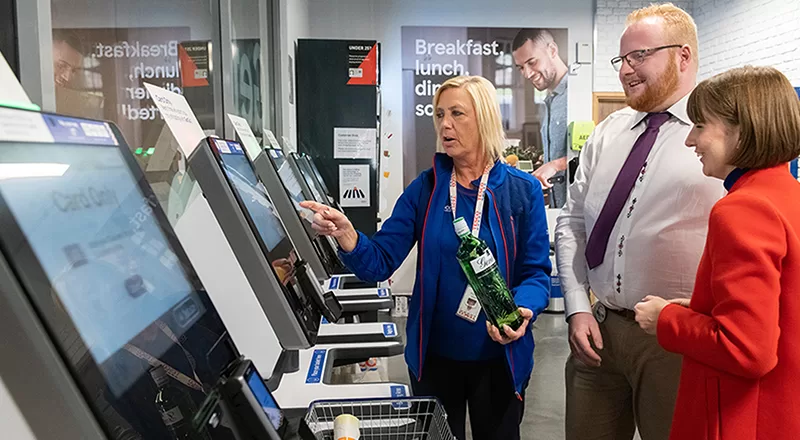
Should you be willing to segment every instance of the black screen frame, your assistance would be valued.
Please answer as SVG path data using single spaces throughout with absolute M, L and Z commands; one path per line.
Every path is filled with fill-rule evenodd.
M 275 158 L 271 154 L 267 154 L 279 181 L 280 181 L 287 196 L 292 203 L 295 201 L 294 198 L 280 175 L 280 170 Z M 302 215 L 294 209 L 294 213 L 300 221 L 309 239 L 313 242 L 318 239 L 319 235 L 308 222 L 303 220 Z M 267 153 L 275 152 L 282 156 L 283 164 L 288 167 L 289 171 L 294 174 L 294 170 L 291 166 L 288 157 L 284 154 L 282 150 L 272 149 L 268 148 L 264 150 Z M 301 187 L 301 191 L 305 200 L 314 200 L 313 195 L 309 197 Z M 295 175 L 295 179 L 303 177 Z
M 72 362 L 72 357 L 62 342 L 59 333 L 61 329 L 53 327 L 53 323 L 60 323 L 67 326 L 67 332 L 77 335 L 85 346 L 81 333 L 66 310 L 60 310 L 54 301 L 48 302 L 37 299 L 52 295 L 57 290 L 51 282 L 5 198 L 0 191 L 0 250 L 24 294 L 24 299 L 34 312 L 48 336 L 61 361 L 101 427 L 111 439 L 114 435 L 113 427 L 108 425 L 103 409 L 97 406 L 93 390 L 82 379 L 82 372 L 95 371 L 104 375 L 102 363 L 97 363 L 91 353 L 87 353 L 79 362 Z M 196 294 L 206 311 L 187 330 L 208 324 L 221 329 L 218 340 L 232 355 L 226 365 L 220 367 L 217 376 L 240 357 L 240 353 L 201 282 L 157 198 L 119 129 L 113 122 L 82 118 L 68 117 L 76 120 L 108 124 L 118 145 L 96 145 L 79 142 L 51 142 L 0 141 L 0 152 L 5 144 L 23 144 L 40 145 L 55 148 L 68 144 L 97 148 L 114 148 L 118 150 L 136 183 L 136 187 L 150 206 L 153 220 L 159 225 L 167 244 L 176 257 L 177 263 L 184 272 L 191 289 L 186 298 Z M 53 113 L 14 109 L 14 111 L 34 113 L 61 118 L 65 116 Z M 172 312 L 174 306 L 164 314 Z
M 314 173 L 307 161 L 306 162 L 304 157 L 296 153 L 292 153 L 298 168 L 300 171 L 301 175 L 312 193 L 312 198 L 315 189 L 322 196 L 323 200 L 318 200 L 318 202 L 331 207 L 330 196 L 319 183 L 314 175 Z
M 328 197 L 333 197 L 321 174 L 313 159 L 307 155 L 303 155 L 302 159 L 306 161 L 313 174 L 317 181 L 324 194 Z
M 303 326 L 309 334 L 318 332 L 320 323 L 314 317 L 322 316 L 315 308 L 315 303 L 302 288 L 297 278 L 294 274 L 287 284 L 282 283 L 276 272 L 269 257 L 270 253 L 269 249 L 264 242 L 256 225 L 238 191 L 225 170 L 225 164 L 221 154 L 214 143 L 218 141 L 231 142 L 242 146 L 240 142 L 213 137 L 209 137 L 204 140 L 202 147 L 209 148 L 215 161 L 249 227 L 251 232 L 263 255 L 269 264 L 272 275 L 275 281 L 281 288 L 290 305 L 298 319 L 304 322 Z M 278 216 L 278 221 L 285 236 L 284 240 L 295 254 L 298 262 L 301 258 L 282 222 Z M 263 185 L 251 161 L 242 149 L 242 152 L 256 179 Z M 274 203 L 271 196 L 266 192 L 266 197 L 274 208 Z M 304 316 L 300 311 L 308 310 L 313 312 Z

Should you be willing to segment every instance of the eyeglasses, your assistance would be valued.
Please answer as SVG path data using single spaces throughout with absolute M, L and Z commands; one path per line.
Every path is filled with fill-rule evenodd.
M 630 52 L 622 56 L 615 57 L 610 61 L 615 71 L 619 72 L 621 68 L 623 60 L 627 62 L 630 67 L 634 68 L 642 64 L 648 56 L 658 51 L 669 48 L 677 48 L 682 47 L 682 45 L 675 44 L 671 45 L 667 45 L 653 48 L 636 50 Z

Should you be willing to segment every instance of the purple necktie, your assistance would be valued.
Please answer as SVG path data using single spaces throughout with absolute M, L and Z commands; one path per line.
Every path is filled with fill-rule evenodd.
M 647 117 L 647 128 L 638 138 L 621 169 L 610 191 L 594 226 L 586 246 L 585 255 L 589 268 L 593 269 L 603 262 L 605 253 L 610 235 L 618 217 L 622 210 L 628 198 L 652 148 L 658 135 L 660 126 L 670 118 L 670 113 L 650 113 Z

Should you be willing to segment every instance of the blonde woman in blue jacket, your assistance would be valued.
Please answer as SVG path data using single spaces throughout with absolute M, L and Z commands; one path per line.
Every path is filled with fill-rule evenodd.
M 541 184 L 534 178 L 499 161 L 505 140 L 495 88 L 487 79 L 475 76 L 448 79 L 436 92 L 433 103 L 438 150 L 431 169 L 425 171 L 408 186 L 395 205 L 392 215 L 371 239 L 355 230 L 347 217 L 332 208 L 312 202 L 303 205 L 316 211 L 314 228 L 322 234 L 333 236 L 339 242 L 341 258 L 349 269 L 362 280 L 381 281 L 388 279 L 417 243 L 417 271 L 407 327 L 407 345 L 405 355 L 415 395 L 437 396 L 444 406 L 456 438 L 465 438 L 466 407 L 468 402 L 473 438 L 517 440 L 524 406 L 524 394 L 533 366 L 534 341 L 529 326 L 547 305 L 549 296 L 549 240 Z M 468 283 L 456 257 L 459 240 L 452 225 L 455 217 L 463 217 L 471 227 L 478 227 L 479 236 L 489 246 L 525 320 L 516 333 L 506 326 L 504 336 L 488 322 L 482 311 L 474 322 L 458 315 Z

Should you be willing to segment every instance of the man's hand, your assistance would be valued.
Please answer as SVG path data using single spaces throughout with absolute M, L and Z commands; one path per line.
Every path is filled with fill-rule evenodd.
M 504 337 L 500 330 L 487 321 L 487 332 L 494 341 L 504 345 L 517 340 L 524 336 L 532 318 L 533 318 L 533 313 L 529 309 L 520 307 L 518 310 L 524 320 L 520 327 L 515 331 L 511 329 L 507 324 L 503 326 Z
M 316 231 L 323 235 L 327 235 L 335 237 L 344 252 L 352 252 L 357 243 L 358 235 L 349 219 L 341 212 L 326 205 L 311 201 L 304 201 L 299 204 L 304 208 L 310 209 L 315 212 L 314 219 L 312 226 Z
M 567 162 L 566 157 L 563 157 L 544 164 L 533 172 L 533 176 L 537 178 L 541 183 L 543 188 L 548 189 L 554 185 L 550 183 L 549 184 L 548 179 L 552 178 L 557 172 L 567 170 Z
M 658 319 L 661 312 L 666 306 L 670 304 L 668 301 L 660 297 L 648 295 L 641 301 L 634 306 L 634 310 L 636 313 L 635 319 L 642 329 L 648 334 L 655 335 L 657 329 Z
M 549 184 L 548 179 L 552 177 L 559 171 L 552 162 L 547 162 L 549 163 L 544 164 L 533 172 L 533 176 L 537 178 L 540 182 L 543 188 L 544 189 L 549 189 L 554 185 L 550 183 Z
M 569 342 L 572 353 L 578 360 L 588 366 L 599 367 L 601 364 L 601 358 L 594 348 L 595 346 L 599 350 L 603 350 L 603 342 L 598 323 L 591 313 L 584 312 L 580 312 L 569 317 Z

